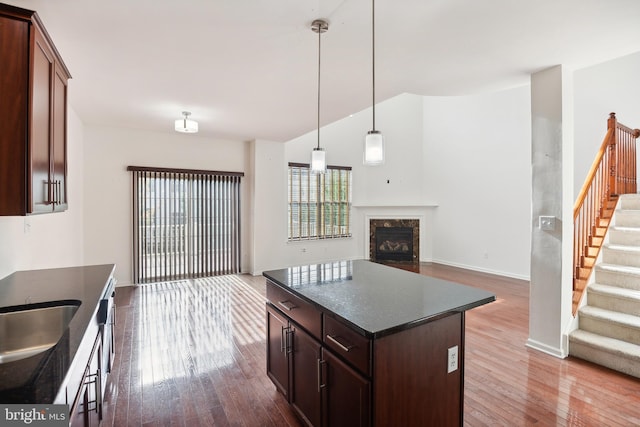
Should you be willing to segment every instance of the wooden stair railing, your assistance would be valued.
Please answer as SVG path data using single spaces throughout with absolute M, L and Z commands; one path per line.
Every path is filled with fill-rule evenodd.
M 601 248 L 618 199 L 620 194 L 636 193 L 637 189 L 636 176 L 636 146 L 635 141 L 640 135 L 640 129 L 633 130 L 617 122 L 615 113 L 611 113 L 607 123 L 607 131 L 601 147 L 592 165 L 574 206 L 573 312 L 574 316 Z

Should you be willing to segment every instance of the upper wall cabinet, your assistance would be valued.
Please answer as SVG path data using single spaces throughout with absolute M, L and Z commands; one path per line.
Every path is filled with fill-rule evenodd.
M 0 3 L 0 123 L 0 216 L 16 216 L 63 211 L 67 208 L 67 83 L 71 76 L 36 12 Z

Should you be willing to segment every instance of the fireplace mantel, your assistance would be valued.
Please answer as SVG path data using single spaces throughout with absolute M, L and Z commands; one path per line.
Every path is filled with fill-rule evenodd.
M 378 208 L 383 209 L 391 209 L 424 208 L 435 208 L 440 205 L 433 203 L 435 204 L 413 205 L 356 205 L 352 205 L 353 208 L 360 209 L 374 209 Z
M 433 260 L 433 218 L 436 212 L 437 204 L 395 205 L 388 205 L 373 204 L 369 205 L 354 205 L 354 217 L 358 218 L 361 223 L 363 228 L 362 245 L 362 254 L 365 259 L 369 258 L 370 244 L 370 219 L 416 219 L 420 220 L 419 251 L 420 262 L 428 262 Z

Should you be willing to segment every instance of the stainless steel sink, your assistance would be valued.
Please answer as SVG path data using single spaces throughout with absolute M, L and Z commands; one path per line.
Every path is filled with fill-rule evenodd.
M 47 304 L 47 306 L 29 307 L 25 309 L 0 313 L 0 363 L 5 363 L 26 358 L 43 352 L 56 345 L 67 329 L 71 320 L 79 307 L 81 301 L 65 301 L 60 303 Z

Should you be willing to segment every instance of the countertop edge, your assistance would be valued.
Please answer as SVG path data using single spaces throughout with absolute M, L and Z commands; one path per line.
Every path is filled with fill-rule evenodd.
M 269 272 L 279 270 L 271 270 L 263 272 L 264 277 L 279 287 L 291 293 L 312 305 L 326 314 L 347 324 L 363 336 L 370 339 L 377 339 L 389 335 L 446 317 L 447 315 L 455 313 L 463 313 L 474 308 L 496 301 L 496 295 L 484 298 L 449 309 L 410 321 L 403 324 L 395 325 L 376 331 L 370 331 L 356 324 L 352 321 L 319 303 L 315 300 L 304 295 L 294 288 L 282 283 Z M 405 270 L 398 270 L 403 272 Z

